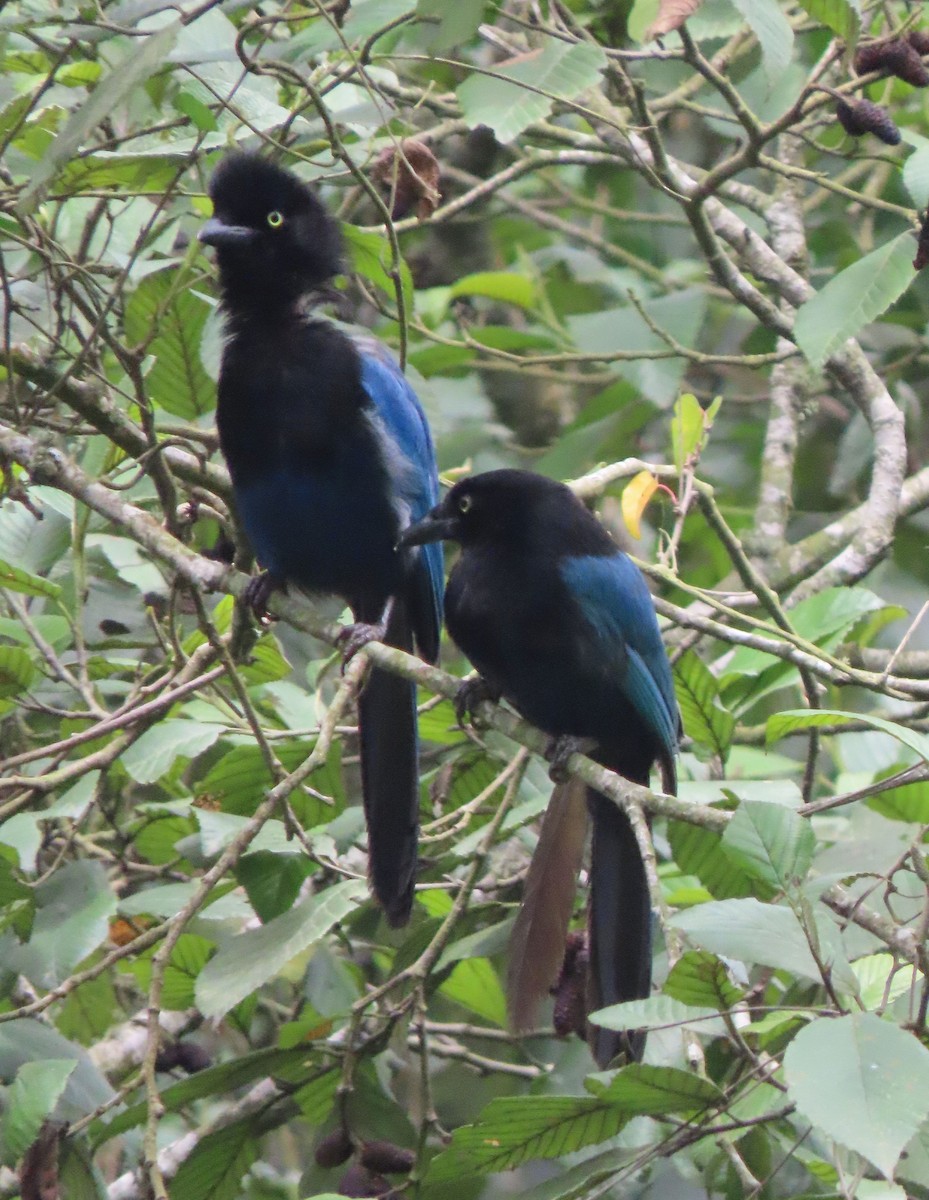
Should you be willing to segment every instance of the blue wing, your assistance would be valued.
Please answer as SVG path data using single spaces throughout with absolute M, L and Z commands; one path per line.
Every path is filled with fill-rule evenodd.
M 677 751 L 679 720 L 671 669 L 661 637 L 650 592 L 640 571 L 625 554 L 618 552 L 614 555 L 573 557 L 562 561 L 562 575 L 588 621 L 604 644 L 617 648 L 625 661 L 619 687 L 642 718 L 654 732 L 671 757 Z
M 373 338 L 358 336 L 353 339 L 360 356 L 362 386 L 373 402 L 385 439 L 385 453 L 403 515 L 403 526 L 420 521 L 439 501 L 439 488 L 434 449 L 428 424 L 418 398 L 387 348 Z M 442 620 L 443 573 L 443 554 L 441 542 L 418 547 L 414 578 L 413 615 L 418 640 L 427 658 L 436 657 Z

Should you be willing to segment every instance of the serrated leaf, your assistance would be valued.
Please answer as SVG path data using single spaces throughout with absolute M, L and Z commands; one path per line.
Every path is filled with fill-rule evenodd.
M 643 470 L 633 477 L 623 490 L 621 500 L 621 509 L 624 523 L 631 536 L 637 540 L 641 539 L 641 518 L 659 484 L 657 477 L 647 470 Z
M 0 560 L 0 587 L 23 594 L 37 597 L 42 596 L 52 599 L 58 599 L 61 594 L 61 589 L 57 584 L 23 570 L 5 561 Z
M 95 128 L 112 114 L 124 99 L 162 66 L 182 27 L 180 20 L 173 23 L 148 36 L 120 61 L 119 69 L 107 72 L 83 105 L 74 111 L 31 174 L 29 182 L 16 205 L 20 214 L 30 214 L 40 201 L 50 180 L 73 158 Z
M 728 824 L 722 838 L 722 848 L 727 855 L 756 878 L 777 891 L 786 891 L 804 878 L 811 864 L 815 847 L 815 837 L 809 822 L 785 806 L 766 802 L 748 802 L 740 805 Z
M 500 143 L 509 143 L 533 123 L 549 115 L 554 98 L 571 100 L 587 89 L 597 85 L 600 72 L 607 64 L 607 56 L 600 46 L 587 42 L 573 43 L 556 39 L 547 39 L 544 47 L 497 65 L 494 70 L 501 78 L 474 73 L 458 87 L 457 93 L 464 117 L 471 129 L 481 125 L 492 127 Z
M 148 274 L 132 294 L 126 307 L 125 322 L 126 338 L 132 342 L 144 343 L 153 362 L 145 377 L 146 391 L 152 402 L 168 413 L 186 419 L 193 419 L 211 410 L 215 402 L 215 389 L 201 361 L 200 348 L 203 331 L 212 308 L 205 297 L 187 287 L 179 286 L 180 275 L 177 267 Z M 151 339 L 153 326 L 159 332 Z
M 197 1005 L 206 1017 L 221 1017 L 248 995 L 277 974 L 294 956 L 305 950 L 357 907 L 367 894 L 366 884 L 360 880 L 348 880 L 331 887 L 317 896 L 311 896 L 290 910 L 258 929 L 248 930 L 223 946 L 199 974 L 196 987 Z
M 790 65 L 792 56 L 794 40 L 793 29 L 776 0 L 731 0 L 732 4 L 742 15 L 757 39 L 761 48 L 764 73 L 770 87 L 774 86 Z
M 847 724 L 849 730 L 866 727 L 878 730 L 889 735 L 906 746 L 925 761 L 929 763 L 929 736 L 870 714 L 861 714 L 829 709 L 811 710 L 790 710 L 770 716 L 766 724 L 766 743 L 770 744 L 797 730 L 804 730 L 826 725 Z
M 688 1006 L 699 1007 L 710 1005 L 717 1010 L 724 1011 L 733 1007 L 741 998 L 741 992 L 730 981 L 725 965 L 716 956 L 705 951 L 689 950 L 671 968 L 663 988 L 664 994 Z
M 869 1013 L 857 1013 L 839 1018 L 819 1018 L 799 1031 L 784 1055 L 784 1070 L 789 1093 L 804 1116 L 835 1140 L 860 1154 L 890 1179 L 901 1151 L 929 1114 L 929 1053 L 915 1036 Z
M 598 1097 L 613 1102 L 630 1115 L 661 1115 L 666 1113 L 697 1112 L 709 1106 L 722 1105 L 726 1096 L 711 1080 L 691 1072 L 668 1066 L 635 1063 L 622 1068 L 612 1076 L 611 1083 Z
M 754 895 L 757 887 L 757 881 L 740 865 L 721 852 L 721 834 L 686 822 L 672 821 L 668 827 L 668 835 L 674 859 L 684 874 L 696 876 L 715 899 L 739 898 Z
M 425 1181 L 431 1185 L 458 1179 L 465 1175 L 484 1174 L 511 1169 L 531 1159 L 556 1159 L 587 1145 L 605 1140 L 615 1135 L 628 1119 L 618 1108 L 599 1099 L 564 1096 L 525 1096 L 495 1099 L 484 1109 L 477 1123 L 461 1127 L 454 1132 L 450 1147 L 431 1161 Z
M 914 277 L 912 234 L 907 230 L 836 275 L 813 297 L 797 311 L 794 332 L 797 343 L 810 363 L 819 368 L 846 340 L 855 336 L 862 328 L 882 315 L 908 288 Z
M 688 651 L 674 663 L 675 692 L 678 701 L 686 734 L 699 744 L 707 746 L 724 761 L 728 752 L 736 720 L 720 701 L 718 681 L 700 657 L 694 651 Z
M 36 1139 L 43 1123 L 53 1112 L 77 1064 L 74 1059 L 49 1059 L 23 1063 L 5 1097 L 5 1108 L 0 1136 L 4 1160 L 11 1166 L 25 1153 Z
M 172 1200 L 234 1200 L 243 1195 L 242 1178 L 258 1158 L 260 1144 L 256 1136 L 258 1125 L 253 1116 L 199 1138 L 189 1157 L 182 1162 L 172 1182 L 171 1189 Z
M 821 22 L 846 41 L 853 41 L 857 36 L 860 23 L 860 0 L 799 0 L 800 5 L 813 19 Z

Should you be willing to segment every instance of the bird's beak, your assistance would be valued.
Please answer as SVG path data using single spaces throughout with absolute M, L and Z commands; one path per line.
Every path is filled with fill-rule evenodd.
M 203 225 L 198 234 L 198 240 L 206 245 L 217 246 L 244 245 L 254 240 L 257 235 L 255 230 L 249 227 L 228 224 L 216 217 L 212 217 Z
M 399 539 L 398 547 L 404 547 L 418 545 L 456 538 L 455 519 L 442 515 L 441 507 L 433 510 L 422 520 L 406 528 Z

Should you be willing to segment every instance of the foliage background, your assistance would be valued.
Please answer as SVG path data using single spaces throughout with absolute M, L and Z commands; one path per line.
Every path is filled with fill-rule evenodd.
M 929 658 L 920 619 L 926 578 L 926 283 L 910 266 L 929 189 L 926 89 L 852 62 L 856 42 L 929 26 L 919 5 L 848 0 L 638 1 L 357 0 L 353 3 L 11 3 L 0 10 L 0 221 L 3 231 L 0 561 L 0 1054 L 2 1194 L 129 1197 L 304 1197 L 351 1187 L 312 1150 L 344 1121 L 356 1142 L 387 1139 L 414 1152 L 395 1184 L 424 1197 L 833 1197 L 892 1200 L 929 1194 L 929 1066 L 926 982 Z M 342 308 L 395 346 L 424 401 L 445 472 L 515 463 L 571 480 L 628 545 L 653 477 L 663 481 L 634 550 L 654 578 L 686 724 L 680 802 L 611 780 L 616 802 L 653 815 L 658 992 L 623 1019 L 652 1027 L 646 1063 L 594 1077 L 583 1045 L 507 1034 L 501 980 L 509 924 L 549 788 L 534 734 L 502 711 L 475 734 L 455 728 L 452 677 L 378 646 L 365 653 L 423 683 L 423 882 L 409 929 L 389 932 L 366 895 L 351 705 L 364 655 L 342 679 L 330 647 L 338 608 L 283 597 L 278 625 L 254 632 L 234 602 L 247 577 L 209 555 L 230 519 L 212 420 L 220 337 L 212 265 L 196 241 L 210 168 L 230 145 L 263 146 L 316 182 L 344 223 L 353 272 Z M 374 164 L 411 134 L 426 138 L 441 166 L 441 202 L 431 215 L 389 220 Z M 836 93 L 884 104 L 902 134 L 899 146 L 847 136 L 835 119 Z M 47 1117 L 72 1123 L 59 1155 Z M 466 670 L 449 646 L 443 666 Z

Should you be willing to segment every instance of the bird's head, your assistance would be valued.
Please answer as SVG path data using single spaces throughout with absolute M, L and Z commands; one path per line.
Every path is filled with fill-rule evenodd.
M 320 286 L 342 270 L 341 239 L 338 225 L 311 189 L 292 172 L 253 154 L 238 152 L 224 158 L 209 181 L 209 193 L 215 211 L 199 232 L 199 241 L 215 247 L 225 299 L 231 308 L 252 307 L 262 309 L 292 304 L 302 295 Z
M 400 545 L 413 545 L 442 540 L 458 541 L 463 547 L 480 544 L 513 544 L 525 546 L 557 534 L 561 527 L 580 521 L 583 532 L 587 522 L 593 520 L 564 485 L 546 477 L 522 470 L 501 469 L 466 478 L 457 483 L 424 519 L 408 528 L 400 539 Z

